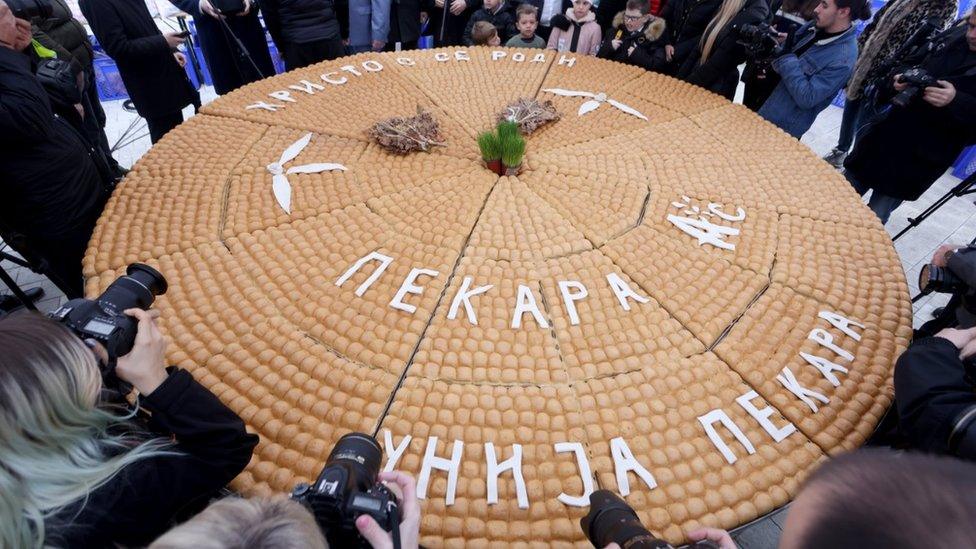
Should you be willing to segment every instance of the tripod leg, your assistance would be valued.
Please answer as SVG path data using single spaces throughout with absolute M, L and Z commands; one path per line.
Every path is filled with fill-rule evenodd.
M 11 291 L 18 301 L 22 303 L 24 307 L 35 312 L 37 310 L 32 301 L 14 281 L 2 266 L 0 266 L 0 279 Z
M 961 197 L 976 192 L 976 172 L 974 172 L 959 183 L 922 212 L 916 217 L 908 219 L 909 225 L 892 238 L 894 242 L 915 227 L 919 225 L 926 219 L 932 215 L 946 203 L 954 197 Z

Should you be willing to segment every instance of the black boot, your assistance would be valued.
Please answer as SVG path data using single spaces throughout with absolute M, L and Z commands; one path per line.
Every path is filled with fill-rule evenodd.
M 13 294 L 4 294 L 0 296 L 0 311 L 5 312 L 10 312 L 22 306 L 22 304 Z M 36 287 L 24 291 L 24 293 L 31 302 L 36 302 L 46 293 L 42 287 Z

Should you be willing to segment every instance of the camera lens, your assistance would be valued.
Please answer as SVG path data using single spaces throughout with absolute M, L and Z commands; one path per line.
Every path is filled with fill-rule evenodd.
M 101 307 L 119 314 L 126 309 L 135 308 L 148 309 L 154 301 L 156 296 L 164 294 L 167 290 L 167 283 L 163 275 L 148 265 L 137 263 L 128 265 L 126 276 L 120 277 L 109 286 L 97 300 Z
M 327 462 L 329 466 L 336 464 L 342 464 L 350 468 L 355 473 L 351 475 L 350 481 L 358 491 L 365 491 L 375 483 L 380 467 L 382 456 L 382 450 L 376 440 L 371 436 L 361 433 L 349 433 L 340 438 L 330 454 Z
M 666 548 L 670 546 L 667 542 L 657 539 L 644 527 L 636 513 L 623 499 L 608 490 L 599 490 L 592 493 L 590 497 L 591 508 L 589 513 L 580 520 L 581 528 L 591 542 L 596 547 L 604 547 L 614 542 L 621 546 L 629 549 L 648 548 Z

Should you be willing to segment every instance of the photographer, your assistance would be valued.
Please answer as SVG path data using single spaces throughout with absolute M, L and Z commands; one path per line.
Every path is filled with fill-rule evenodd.
M 883 117 L 865 128 L 845 162 L 846 176 L 860 195 L 872 190 L 869 206 L 884 223 L 902 202 L 916 200 L 947 170 L 966 146 L 976 142 L 976 12 L 971 12 L 964 21 L 938 36 L 920 59 L 906 60 L 917 65 L 904 67 L 891 80 L 893 88 L 885 98 L 895 103 Z
M 772 63 L 772 68 L 780 75 L 780 82 L 757 113 L 798 139 L 810 128 L 819 113 L 827 107 L 850 77 L 857 57 L 856 38 L 852 20 L 870 18 L 870 10 L 865 0 L 822 0 L 814 11 L 815 19 L 797 30 L 792 39 L 786 38 L 784 51 Z
M 148 549 L 196 549 L 204 546 L 210 549 L 233 549 L 245 547 L 252 549 L 322 549 L 328 547 L 323 533 L 313 514 L 298 502 L 289 500 L 224 498 L 212 504 L 192 519 L 168 532 L 150 545 Z M 379 474 L 379 479 L 396 492 L 399 500 L 403 502 L 403 517 L 399 527 L 401 549 L 416 549 L 419 545 L 420 509 L 416 494 L 416 482 L 406 473 L 394 471 Z M 355 522 L 358 533 L 375 549 L 393 549 L 392 534 L 385 531 L 368 516 L 362 516 Z
M 182 109 L 191 104 L 198 106 L 201 100 L 181 66 L 186 63 L 182 53 L 175 52 L 176 47 L 185 41 L 185 37 L 175 32 L 161 34 L 144 3 L 128 0 L 80 0 L 80 7 L 95 35 L 107 54 L 115 60 L 127 91 L 139 115 L 146 119 L 152 143 L 156 143 L 164 135 L 183 121 Z
M 754 111 L 758 111 L 769 97 L 779 82 L 779 77 L 771 67 L 772 53 L 766 51 L 748 51 L 750 57 L 746 63 L 741 79 L 744 84 L 743 105 Z M 770 31 L 777 33 L 777 45 L 779 34 L 790 35 L 815 18 L 814 11 L 819 4 L 819 0 L 775 0 L 770 4 L 773 15 L 770 25 Z
M 124 311 L 139 321 L 132 351 L 118 359 L 114 375 L 138 389 L 142 404 L 152 415 L 125 413 L 121 406 L 105 403 L 101 367 L 107 360 L 106 350 L 92 339 L 83 341 L 58 322 L 27 312 L 0 319 L 0 441 L 0 547 L 104 547 L 118 544 L 143 546 L 163 532 L 177 516 L 199 506 L 239 473 L 248 462 L 258 437 L 246 433 L 243 421 L 183 370 L 165 368 L 166 342 L 154 322 L 158 314 L 137 308 Z
M 100 171 L 94 152 L 82 135 L 65 117 L 57 114 L 43 86 L 33 73 L 32 58 L 20 51 L 28 48 L 31 38 L 28 21 L 16 19 L 7 4 L 0 0 L 0 174 L 0 231 L 5 241 L 24 256 L 34 267 L 47 276 L 70 298 L 82 296 L 83 290 L 81 261 L 96 222 L 109 196 L 108 177 Z
M 859 129 L 874 116 L 874 106 L 873 89 L 877 81 L 887 81 L 889 67 L 901 63 L 905 45 L 930 21 L 937 21 L 939 30 L 946 28 L 955 19 L 958 9 L 958 0 L 890 0 L 884 4 L 857 38 L 859 57 L 845 91 L 845 100 L 842 120 L 837 145 L 823 159 L 837 168 L 841 168 Z

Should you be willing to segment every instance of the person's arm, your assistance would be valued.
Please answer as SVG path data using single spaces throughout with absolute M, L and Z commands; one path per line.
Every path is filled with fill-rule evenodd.
M 203 14 L 200 9 L 199 0 L 170 0 L 170 3 L 177 7 L 179 9 L 195 18 L 202 16 Z
M 916 340 L 896 362 L 894 377 L 895 396 L 899 418 L 899 428 L 907 437 L 913 446 L 922 450 L 943 453 L 948 452 L 948 441 L 954 422 L 961 412 L 976 404 L 976 393 L 966 374 L 958 345 L 944 336 L 952 337 L 965 331 L 948 329 L 940 332 L 938 336 Z
M 30 71 L 30 60 L 25 54 L 0 46 L 0 142 L 6 145 L 21 144 L 25 142 L 46 140 L 51 130 L 53 115 L 46 93 L 41 85 Z
M 126 36 L 123 22 L 115 10 L 104 0 L 81 0 L 80 7 L 94 34 L 108 55 L 118 62 L 135 63 L 153 55 L 170 54 L 171 49 L 164 36 L 160 33 L 150 36 L 132 39 Z
M 665 65 L 665 56 L 662 44 L 658 41 L 642 47 L 638 44 L 628 56 L 631 62 L 649 71 L 656 71 Z
M 725 33 L 723 37 L 714 44 L 709 58 L 703 63 L 694 68 L 686 81 L 707 89 L 720 79 L 725 76 L 729 69 L 738 65 L 741 57 L 740 46 L 735 43 L 734 33 L 730 31 Z
M 390 26 L 391 0 L 370 0 L 371 4 L 371 35 L 374 49 L 382 49 L 382 47 L 378 48 L 376 47 L 381 41 L 384 45 L 388 39 Z
M 813 108 L 827 98 L 832 97 L 840 90 L 851 75 L 852 67 L 843 63 L 832 63 L 813 74 L 808 75 L 804 73 L 800 60 L 795 54 L 786 54 L 774 60 L 772 64 L 774 69 L 781 77 L 781 82 L 798 106 L 803 109 Z

